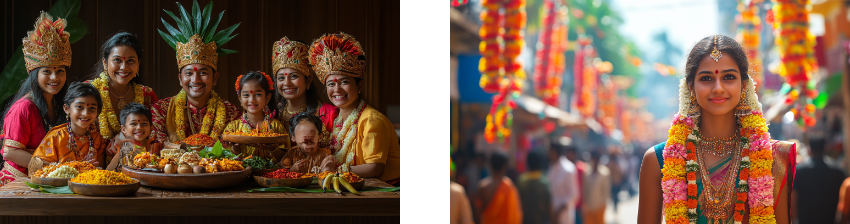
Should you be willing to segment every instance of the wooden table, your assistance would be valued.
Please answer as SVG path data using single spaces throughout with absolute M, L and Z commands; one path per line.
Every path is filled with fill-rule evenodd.
M 152 222 L 161 223 L 283 223 L 343 222 L 398 223 L 400 214 L 400 192 L 361 192 L 361 196 L 345 193 L 341 195 L 334 193 L 315 193 L 247 192 L 247 190 L 261 187 L 254 182 L 247 180 L 236 187 L 212 190 L 171 190 L 142 186 L 134 196 L 118 197 L 95 197 L 75 195 L 46 194 L 30 188 L 23 183 L 29 179 L 19 179 L 0 188 L 0 223 L 148 223 Z M 392 186 L 373 178 L 366 178 L 366 186 L 387 187 Z

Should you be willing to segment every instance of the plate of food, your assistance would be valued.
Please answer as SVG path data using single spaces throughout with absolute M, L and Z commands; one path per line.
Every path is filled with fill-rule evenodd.
M 56 186 L 67 186 L 70 179 L 82 173 L 97 169 L 90 163 L 86 162 L 73 161 L 59 164 L 52 164 L 42 168 L 42 169 L 35 172 L 31 175 L 31 182 L 37 184 Z
M 238 132 L 229 132 L 222 134 L 221 138 L 223 142 L 224 141 L 236 143 L 241 144 L 284 144 L 289 143 L 290 139 L 287 134 L 269 133 Z
M 292 172 L 285 168 L 281 168 L 273 172 L 268 172 L 258 176 L 258 175 L 253 176 L 254 180 L 260 185 L 264 187 L 278 187 L 305 188 L 311 184 L 313 180 L 313 175 L 309 174 L 303 174 L 295 172 Z
M 117 172 L 104 170 L 94 170 L 80 174 L 68 181 L 68 186 L 71 191 L 77 194 L 89 196 L 123 196 L 136 194 L 140 187 L 140 181 Z

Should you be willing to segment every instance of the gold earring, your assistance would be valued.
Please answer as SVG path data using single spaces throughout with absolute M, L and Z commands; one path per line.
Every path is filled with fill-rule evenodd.
M 694 115 L 699 113 L 699 105 L 695 96 L 695 92 L 692 91 L 690 95 L 690 108 L 688 112 L 689 115 Z
M 735 115 L 738 116 L 745 116 L 750 114 L 752 109 L 747 103 L 746 104 L 747 99 L 745 91 L 742 90 L 741 99 L 741 100 L 735 109 Z

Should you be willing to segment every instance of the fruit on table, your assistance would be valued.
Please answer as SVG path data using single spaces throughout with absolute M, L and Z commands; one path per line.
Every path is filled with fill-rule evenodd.
M 184 163 L 183 164 L 182 163 L 178 169 L 177 168 L 178 173 L 182 174 L 186 174 L 193 173 L 193 169 L 188 164 Z
M 167 164 L 166 166 L 165 164 L 164 171 L 165 173 L 172 174 L 177 173 L 177 165 L 173 164 Z
M 206 169 L 203 166 L 197 165 L 196 164 L 193 168 L 193 172 L 197 174 L 204 173 L 205 173 Z

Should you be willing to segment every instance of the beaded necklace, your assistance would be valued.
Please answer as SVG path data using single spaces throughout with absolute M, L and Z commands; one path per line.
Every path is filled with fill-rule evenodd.
M 69 134 L 69 138 L 68 142 L 69 146 L 74 153 L 75 157 L 79 161 L 83 156 L 79 151 L 76 146 L 75 135 L 71 128 L 72 124 L 69 120 L 67 127 L 67 130 Z M 84 159 L 84 160 L 88 160 L 92 158 L 93 157 L 93 153 L 92 152 L 94 149 L 93 144 L 93 140 L 89 130 L 87 130 L 85 135 L 88 139 L 89 146 L 87 155 Z

